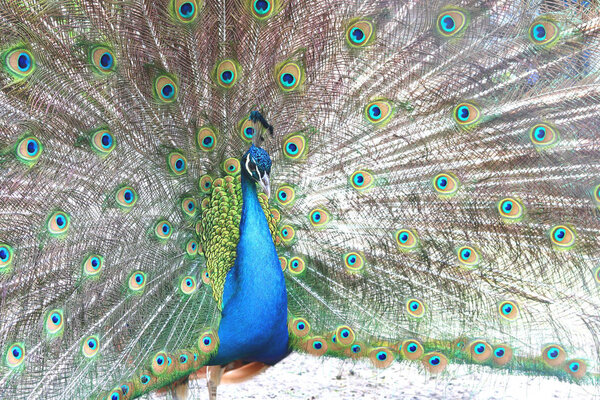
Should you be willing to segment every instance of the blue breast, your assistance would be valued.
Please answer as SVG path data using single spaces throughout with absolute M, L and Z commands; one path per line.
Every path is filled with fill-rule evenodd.
M 211 360 L 210 365 L 222 365 L 234 360 L 258 361 L 273 365 L 288 354 L 287 305 L 287 296 L 284 277 L 266 218 L 258 200 L 255 183 L 251 181 L 242 174 L 242 194 L 243 202 L 240 226 L 240 240 L 238 244 L 235 264 L 227 275 L 223 295 L 222 315 L 218 333 L 219 339 L 218 353 Z

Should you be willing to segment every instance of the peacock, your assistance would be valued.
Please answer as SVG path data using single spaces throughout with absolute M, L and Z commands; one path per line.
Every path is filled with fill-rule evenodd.
M 504 374 L 547 376 L 575 384 L 600 385 L 600 5 L 583 0 L 0 0 L 0 399 L 135 399 L 160 390 L 187 399 L 189 381 L 206 376 L 210 399 L 216 398 L 219 383 L 249 378 L 297 351 L 385 368 L 394 363 L 418 366 L 423 374 L 448 378 L 459 365 Z

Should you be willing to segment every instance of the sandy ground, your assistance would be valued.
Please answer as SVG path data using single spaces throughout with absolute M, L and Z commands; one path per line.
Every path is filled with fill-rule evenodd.
M 355 364 L 337 359 L 319 358 L 296 354 L 292 354 L 283 361 L 250 381 L 235 385 L 223 385 L 219 387 L 219 400 L 246 399 L 297 399 L 312 400 L 373 399 L 522 399 L 600 399 L 600 386 L 580 385 L 572 384 L 549 378 L 534 378 L 527 376 L 510 376 L 486 367 L 453 366 L 451 370 L 438 377 L 426 376 L 418 366 L 405 363 L 394 363 L 386 370 L 375 370 L 367 364 Z M 193 399 L 209 399 L 204 379 L 191 382 Z M 147 399 L 159 399 L 156 395 Z

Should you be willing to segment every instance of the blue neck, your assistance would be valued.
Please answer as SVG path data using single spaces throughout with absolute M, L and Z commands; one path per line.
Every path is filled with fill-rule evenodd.
M 287 297 L 284 278 L 275 247 L 273 243 L 268 223 L 258 199 L 256 184 L 242 173 L 241 183 L 243 204 L 240 225 L 240 240 L 237 247 L 236 260 L 234 265 L 227 275 L 223 294 L 222 315 L 219 331 L 219 339 L 220 343 L 218 353 L 210 364 L 222 364 L 238 359 L 253 361 L 260 361 L 272 364 L 283 358 L 287 353 L 288 334 L 287 329 Z

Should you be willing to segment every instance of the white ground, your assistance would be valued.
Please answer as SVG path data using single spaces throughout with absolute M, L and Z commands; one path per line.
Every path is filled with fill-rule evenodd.
M 249 399 L 306 400 L 385 399 L 537 399 L 543 400 L 562 399 L 600 399 L 600 386 L 579 385 L 563 382 L 550 378 L 534 378 L 526 376 L 509 376 L 485 367 L 452 366 L 447 372 L 437 378 L 425 375 L 417 364 L 400 363 L 396 362 L 384 370 L 375 370 L 367 364 L 354 364 L 335 359 L 319 358 L 296 354 L 292 354 L 283 361 L 250 381 L 235 385 L 223 385 L 219 387 L 218 400 Z M 208 395 L 204 379 L 191 382 L 193 399 L 207 399 Z

